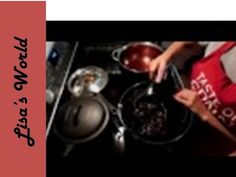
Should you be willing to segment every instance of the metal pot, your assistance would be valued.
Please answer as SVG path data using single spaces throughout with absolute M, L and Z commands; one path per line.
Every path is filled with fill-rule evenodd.
M 150 82 L 144 82 L 138 83 L 132 86 L 125 91 L 120 99 L 118 105 L 119 121 L 121 123 L 117 127 L 117 132 L 114 137 L 115 143 L 122 153 L 125 149 L 125 133 L 129 133 L 134 139 L 149 145 L 166 145 L 174 143 L 182 139 L 189 130 L 192 124 L 192 114 L 186 107 L 179 103 L 175 101 L 172 95 L 179 89 L 183 86 L 181 81 L 179 81 L 179 77 L 172 77 L 177 74 L 176 70 L 172 70 L 172 65 L 170 69 L 168 76 L 174 79 L 168 78 L 160 84 L 153 84 L 153 91 L 151 95 L 147 94 L 143 94 L 146 89 L 150 86 Z M 173 83 L 173 79 L 175 80 Z
M 135 73 L 147 73 L 150 61 L 154 59 L 163 53 L 163 51 L 161 47 L 153 43 L 149 42 L 134 42 L 123 46 L 123 47 L 117 49 L 112 52 L 112 57 L 115 61 L 119 62 L 121 66 L 125 69 Z
M 77 98 L 73 98 L 68 102 L 61 107 L 55 122 L 55 132 L 58 137 L 65 142 L 69 144 L 68 145 L 65 155 L 68 155 L 69 151 L 75 144 L 84 143 L 94 139 L 101 134 L 107 125 L 109 120 L 109 110 L 107 105 L 104 101 L 102 95 L 96 94 L 98 95 L 82 95 Z
M 107 85 L 108 81 L 108 75 L 106 71 L 105 71 L 101 68 L 94 66 L 86 66 L 88 67 L 81 68 L 77 70 L 72 74 L 68 80 L 67 85 L 67 87 L 70 92 L 73 96 L 77 97 L 84 93 L 85 92 L 94 93 L 98 93 Z

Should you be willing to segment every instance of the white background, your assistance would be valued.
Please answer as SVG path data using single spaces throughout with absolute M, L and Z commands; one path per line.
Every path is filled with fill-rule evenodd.
M 236 20 L 236 2 L 233 0 L 47 0 L 47 20 L 114 20 Z

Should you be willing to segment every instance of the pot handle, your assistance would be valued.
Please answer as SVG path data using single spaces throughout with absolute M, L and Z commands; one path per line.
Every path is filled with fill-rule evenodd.
M 119 153 L 123 153 L 125 150 L 125 138 L 124 134 L 125 132 L 125 128 L 123 127 L 119 127 L 118 129 L 118 133 L 117 131 L 113 136 L 114 143 L 115 147 L 115 150 Z
M 119 49 L 115 49 L 112 53 L 111 55 L 112 57 L 115 61 L 119 61 L 119 59 L 120 55 L 123 50 L 122 48 L 117 48 Z
M 101 95 L 100 95 L 101 97 L 107 105 L 110 111 L 110 112 L 113 116 L 114 117 L 113 122 L 115 126 L 116 131 L 113 135 L 113 140 L 115 151 L 121 154 L 122 153 L 125 151 L 125 134 L 124 136 L 125 131 L 125 127 L 123 123 L 120 118 L 121 117 L 119 109 L 118 109 L 111 104 L 108 100 Z M 122 105 L 118 105 L 119 108 Z

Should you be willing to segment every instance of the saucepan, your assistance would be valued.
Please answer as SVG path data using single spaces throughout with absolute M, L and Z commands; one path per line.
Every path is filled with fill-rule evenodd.
M 74 97 L 78 97 L 84 93 L 98 93 L 102 91 L 102 89 L 104 89 L 107 84 L 109 79 L 108 77 L 108 73 L 101 68 L 96 66 L 89 66 L 81 68 L 78 69 L 73 73 L 72 74 L 68 80 L 67 85 L 67 87 L 69 91 Z
M 115 49 L 112 53 L 112 58 L 116 61 L 125 69 L 132 72 L 137 73 L 147 73 L 150 61 L 151 61 L 156 58 L 163 53 L 163 49 L 158 45 L 154 43 L 150 42 L 133 42 L 125 45 L 119 48 Z

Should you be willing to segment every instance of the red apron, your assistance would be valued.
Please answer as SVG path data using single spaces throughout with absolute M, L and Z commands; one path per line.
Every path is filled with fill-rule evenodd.
M 204 104 L 213 115 L 226 127 L 234 133 L 236 133 L 236 83 L 232 83 L 232 82 L 226 75 L 224 71 L 223 67 L 221 63 L 221 59 L 222 55 L 231 49 L 236 46 L 236 42 L 227 42 L 214 52 L 208 56 L 198 61 L 193 65 L 191 73 L 191 89 L 197 92 L 199 96 Z M 235 63 L 236 61 L 236 55 L 235 57 Z M 235 70 L 236 73 L 236 67 Z

